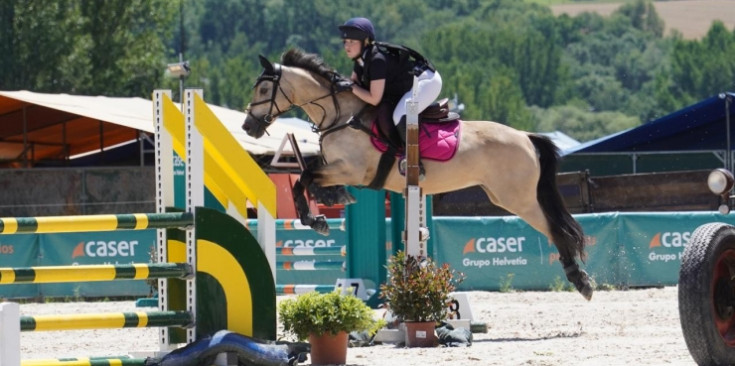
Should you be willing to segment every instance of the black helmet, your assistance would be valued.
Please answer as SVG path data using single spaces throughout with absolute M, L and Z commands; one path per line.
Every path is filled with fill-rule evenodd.
M 355 17 L 357 18 L 352 18 L 346 21 L 343 25 L 339 26 L 340 33 L 342 39 L 354 39 L 363 40 L 367 38 L 371 40 L 375 40 L 375 35 L 374 28 L 370 20 L 366 18 L 360 17 Z

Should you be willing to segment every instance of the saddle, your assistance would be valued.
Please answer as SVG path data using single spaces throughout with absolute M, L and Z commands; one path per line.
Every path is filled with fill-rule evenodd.
M 419 115 L 419 121 L 422 123 L 442 123 L 459 119 L 459 114 L 449 111 L 448 98 L 444 98 L 431 104 L 423 111 Z

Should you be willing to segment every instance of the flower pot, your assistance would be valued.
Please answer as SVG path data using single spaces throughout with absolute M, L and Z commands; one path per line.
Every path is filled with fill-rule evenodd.
M 428 322 L 405 322 L 406 332 L 406 347 L 436 347 L 435 327 L 436 323 L 432 321 Z
M 348 341 L 348 334 L 343 331 L 335 335 L 330 333 L 322 334 L 309 334 L 309 342 L 311 346 L 310 356 L 312 365 L 327 365 L 346 364 Z

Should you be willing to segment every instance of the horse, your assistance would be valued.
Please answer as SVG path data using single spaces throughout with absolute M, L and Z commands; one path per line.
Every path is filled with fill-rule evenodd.
M 348 91 L 340 91 L 334 83 L 342 76 L 323 62 L 319 56 L 293 47 L 282 54 L 280 63 L 273 63 L 263 56 L 259 56 L 263 71 L 255 82 L 252 99 L 246 108 L 246 117 L 242 127 L 249 136 L 259 138 L 280 115 L 294 108 L 301 108 L 308 116 L 315 132 L 319 133 L 323 164 L 305 169 L 294 188 L 293 193 L 302 222 L 323 233 L 327 230 L 325 220 L 311 216 L 302 186 L 307 185 L 311 193 L 325 188 L 332 193 L 321 196 L 330 202 L 353 203 L 354 199 L 344 190 L 343 186 L 364 186 L 401 193 L 406 188 L 406 178 L 393 168 L 395 160 L 383 159 L 384 155 L 373 146 L 369 127 L 378 113 L 375 107 L 367 104 Z M 497 122 L 460 120 L 461 130 L 458 149 L 452 158 L 445 162 L 424 160 L 425 178 L 418 183 L 424 194 L 435 194 L 453 191 L 472 186 L 480 186 L 492 203 L 518 216 L 543 235 L 556 246 L 565 275 L 585 299 L 590 300 L 593 292 L 589 276 L 577 263 L 577 257 L 583 262 L 586 258 L 583 230 L 564 205 L 556 183 L 559 150 L 551 140 L 542 135 L 521 131 Z M 380 174 L 386 164 L 391 168 L 386 174 Z

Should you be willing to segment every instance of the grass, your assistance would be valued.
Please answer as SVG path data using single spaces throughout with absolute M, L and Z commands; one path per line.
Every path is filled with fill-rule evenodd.
M 515 275 L 514 273 L 509 273 L 504 277 L 506 278 L 501 278 L 499 286 L 499 290 L 501 293 L 505 293 L 514 291 L 512 284 L 513 279 Z

